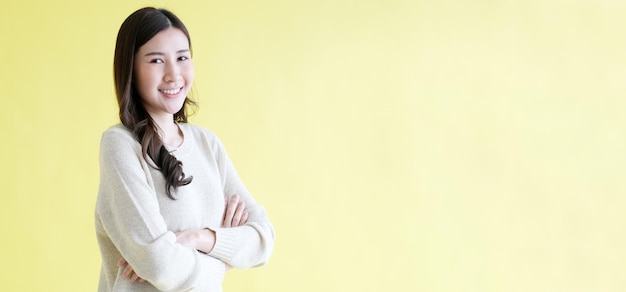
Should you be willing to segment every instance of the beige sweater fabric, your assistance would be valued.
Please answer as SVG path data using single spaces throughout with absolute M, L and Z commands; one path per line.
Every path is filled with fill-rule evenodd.
M 184 136 L 183 144 L 172 152 L 183 165 L 185 176 L 193 176 L 193 182 L 174 191 L 175 201 L 166 196 L 164 178 L 160 171 L 152 167 L 153 162 L 143 159 L 140 145 L 129 130 L 121 125 L 116 125 L 103 132 L 100 148 L 100 183 L 95 212 L 96 234 L 102 258 L 99 291 L 221 291 L 225 270 L 225 262 L 237 268 L 246 268 L 266 264 L 272 252 L 274 243 L 274 230 L 263 207 L 257 204 L 240 179 L 219 139 L 211 132 L 200 127 L 187 124 L 179 124 Z M 216 243 L 211 253 L 205 254 L 177 243 L 175 233 L 183 229 L 210 228 L 216 232 Z M 232 228 L 220 228 L 224 210 L 225 198 L 237 193 L 245 203 L 249 218 L 245 225 Z M 120 276 L 121 270 L 116 263 L 123 256 L 140 277 L 147 281 L 143 283 L 132 282 Z

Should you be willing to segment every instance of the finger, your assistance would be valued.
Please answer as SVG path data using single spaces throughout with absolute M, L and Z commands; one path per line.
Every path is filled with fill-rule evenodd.
M 129 265 L 127 265 L 124 269 L 122 273 L 122 277 L 127 278 L 129 278 L 133 271 L 132 267 Z
M 130 278 L 130 281 L 133 282 L 137 280 L 138 278 L 139 280 L 139 276 L 135 273 L 134 272 Z
M 225 220 L 227 211 L 226 213 L 226 211 L 228 207 L 228 200 L 229 200 L 227 196 L 224 196 L 224 211 L 222 221 L 223 223 Z
M 124 258 L 120 258 L 120 260 L 118 260 L 117 265 L 117 266 L 122 267 L 126 265 L 127 263 Z
M 242 201 L 237 204 L 237 208 L 233 217 L 231 226 L 234 227 L 240 226 L 240 224 L 241 218 L 245 209 L 245 202 Z
M 239 196 L 235 194 L 230 199 L 228 205 L 226 209 L 226 213 L 223 226 L 227 228 L 231 226 L 233 217 L 237 207 L 239 199 Z
M 143 278 L 139 278 L 139 282 L 142 283 L 146 282 L 145 281 Z
M 248 219 L 249 215 L 247 211 L 244 211 L 244 212 L 241 219 L 240 224 L 240 226 L 246 224 Z
M 226 204 L 225 206 L 223 219 L 222 223 L 222 227 L 230 227 L 231 217 L 229 217 L 230 203 L 230 198 L 226 197 Z

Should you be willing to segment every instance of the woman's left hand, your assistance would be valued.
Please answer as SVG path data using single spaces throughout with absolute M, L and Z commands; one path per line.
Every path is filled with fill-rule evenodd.
M 234 194 L 229 198 L 225 197 L 225 207 L 224 216 L 222 224 L 222 227 L 227 228 L 232 227 L 236 227 L 244 225 L 247 221 L 248 217 L 248 213 L 245 209 L 246 205 L 244 201 L 240 201 L 240 197 L 238 194 Z

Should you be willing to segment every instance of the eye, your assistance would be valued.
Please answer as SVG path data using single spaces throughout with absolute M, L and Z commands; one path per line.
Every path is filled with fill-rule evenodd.
M 190 59 L 189 57 L 185 56 L 182 56 L 178 57 L 179 62 L 180 61 L 184 61 Z
M 153 59 L 149 61 L 151 62 L 149 63 L 158 63 L 156 64 L 164 63 L 162 59 Z

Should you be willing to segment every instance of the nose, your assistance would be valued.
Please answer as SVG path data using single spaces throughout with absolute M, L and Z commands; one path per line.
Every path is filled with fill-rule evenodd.
M 175 62 L 173 63 L 171 62 L 166 64 L 165 72 L 164 77 L 164 81 L 169 82 L 174 82 L 178 81 L 181 77 L 180 70 Z

